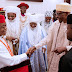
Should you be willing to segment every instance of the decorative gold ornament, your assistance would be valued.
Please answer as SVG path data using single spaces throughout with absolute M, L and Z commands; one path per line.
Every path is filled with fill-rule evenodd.
M 27 19 L 27 16 L 23 16 L 25 17 L 25 20 L 22 20 L 20 15 L 20 20 L 23 24 Z

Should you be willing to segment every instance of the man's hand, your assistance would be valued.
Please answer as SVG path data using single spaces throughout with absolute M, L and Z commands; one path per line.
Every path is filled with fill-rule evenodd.
M 16 38 L 12 37 L 7 36 L 6 39 L 10 41 L 15 40 L 15 39 Z
M 30 58 L 30 57 L 32 53 L 30 52 L 31 48 L 29 48 L 26 53 L 29 58 Z
M 52 51 L 58 54 L 63 53 L 61 52 L 67 51 L 66 47 L 59 47 L 57 48 L 54 49 L 56 50 Z
M 35 46 L 31 47 L 31 48 L 30 52 L 33 53 L 36 49 L 36 47 Z
M 36 49 L 35 47 L 32 47 L 28 49 L 26 53 L 29 58 L 30 58 L 30 57 L 32 54 Z
M 42 52 L 45 53 L 46 49 L 47 48 L 42 48 Z

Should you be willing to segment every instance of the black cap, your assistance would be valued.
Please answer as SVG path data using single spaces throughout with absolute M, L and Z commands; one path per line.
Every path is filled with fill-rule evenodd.
M 56 9 L 54 9 L 53 12 L 54 14 L 56 11 Z
M 72 14 L 69 14 L 67 17 L 67 24 L 72 24 Z

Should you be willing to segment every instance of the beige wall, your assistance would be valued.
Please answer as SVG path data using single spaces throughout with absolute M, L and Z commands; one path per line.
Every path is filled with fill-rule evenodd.
M 28 3 L 30 7 L 29 8 L 27 11 L 27 12 L 34 13 L 45 13 L 45 11 L 49 10 L 47 11 L 51 11 L 56 8 L 56 4 L 64 2 L 64 0 L 43 0 L 43 2 L 35 2 L 23 1 L 23 2 L 27 3 L 27 5 Z M 0 7 L 4 7 L 7 6 L 12 5 L 16 6 L 22 2 L 22 1 L 9 1 L 5 0 L 0 0 Z

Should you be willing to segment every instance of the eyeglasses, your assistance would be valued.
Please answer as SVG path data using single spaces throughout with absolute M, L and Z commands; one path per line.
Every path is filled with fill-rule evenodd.
M 60 15 L 66 12 L 62 12 L 60 13 L 56 13 L 56 15 Z

